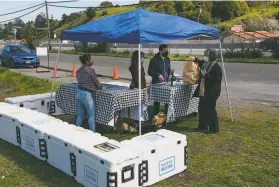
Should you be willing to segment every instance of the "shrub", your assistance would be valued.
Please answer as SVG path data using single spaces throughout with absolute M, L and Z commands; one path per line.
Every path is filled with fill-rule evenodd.
M 107 16 L 108 14 L 107 10 L 103 10 L 105 11 L 102 11 L 101 16 Z
M 226 49 L 226 51 L 224 53 L 224 57 L 229 58 L 260 58 L 264 55 L 262 55 L 262 51 L 259 49 L 246 49 L 242 48 L 241 50 L 236 50 L 232 48 L 230 49 Z
M 92 17 L 93 19 L 96 15 L 96 11 L 91 7 L 90 7 L 86 9 L 86 16 L 91 19 Z

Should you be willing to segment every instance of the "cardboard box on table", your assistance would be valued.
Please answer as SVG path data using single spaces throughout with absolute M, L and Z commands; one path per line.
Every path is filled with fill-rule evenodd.
M 17 146 L 20 146 L 22 141 L 21 131 L 21 125 L 19 125 L 18 120 L 19 119 L 24 116 L 29 114 L 33 111 L 25 108 L 21 108 L 10 104 L 0 102 L 0 137 L 1 139 Z
M 83 185 L 87 187 L 91 186 L 98 187 L 135 187 L 139 186 L 138 173 L 138 167 L 142 160 L 139 152 L 136 151 L 128 146 L 125 146 L 116 141 L 110 140 L 102 143 L 96 144 L 92 141 L 87 142 L 87 145 L 75 150 L 77 170 L 76 180 Z
M 84 129 L 80 127 L 76 127 L 75 125 L 70 125 L 66 128 L 62 126 L 52 129 L 48 129 L 45 135 L 46 142 L 48 151 L 48 158 L 47 162 L 51 165 L 71 176 L 77 176 L 76 169 L 76 156 L 74 153 L 74 147 L 78 148 L 78 147 L 91 142 L 91 144 L 97 144 L 102 143 L 108 141 L 108 138 L 104 137 L 97 133 L 93 133 L 92 131 Z
M 187 168 L 187 145 L 186 136 L 181 134 L 166 130 L 158 130 L 160 131 L 144 134 L 146 135 L 139 136 L 132 139 L 121 142 L 123 145 L 127 145 L 132 147 L 141 152 L 143 161 L 140 167 L 140 183 L 144 186 L 149 186 L 170 177 L 183 171 Z
M 7 103 L 21 107 L 27 108 L 41 112 L 45 114 L 60 115 L 64 114 L 63 113 L 63 111 L 58 107 L 56 102 L 55 99 L 55 93 L 53 93 L 51 102 L 49 101 L 50 99 L 51 93 L 44 93 L 46 94 L 42 94 L 30 95 L 22 96 L 10 98 L 6 98 L 5 101 Z

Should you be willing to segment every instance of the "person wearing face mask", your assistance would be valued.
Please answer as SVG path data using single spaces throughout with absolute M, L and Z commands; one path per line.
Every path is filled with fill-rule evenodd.
M 152 84 L 162 83 L 163 82 L 167 82 L 171 80 L 171 70 L 170 59 L 168 56 L 168 46 L 165 44 L 161 44 L 159 47 L 159 51 L 150 61 L 148 69 L 148 76 L 149 74 L 152 78 Z M 156 102 L 154 102 L 154 115 L 156 115 L 159 113 L 160 109 L 160 103 Z M 166 115 L 168 110 L 168 106 L 166 103 L 165 105 L 165 113 Z
M 78 84 L 77 96 L 76 98 L 79 115 L 78 116 L 76 123 L 77 126 L 81 126 L 83 122 L 84 118 L 84 116 L 87 112 L 88 117 L 88 121 L 89 127 L 93 132 L 96 132 L 95 127 L 95 116 L 94 103 L 92 95 L 93 90 L 98 90 L 102 89 L 102 85 L 100 83 L 98 79 L 95 71 L 92 67 L 93 63 L 92 57 L 89 55 L 83 55 L 79 57 L 79 58 L 82 64 L 82 65 L 77 71 L 76 76 Z
M 199 106 L 199 122 L 198 129 L 203 132 L 215 133 L 219 132 L 219 126 L 218 117 L 216 109 L 216 102 L 219 97 L 221 92 L 222 70 L 220 66 L 217 62 L 217 51 L 213 49 L 209 49 L 204 52 L 204 60 L 199 60 L 198 58 L 194 58 L 194 62 L 198 64 L 200 68 L 200 75 L 199 84 L 194 94 L 194 97 L 200 97 Z
M 138 51 L 134 51 L 131 58 L 131 64 L 129 68 L 129 70 L 131 73 L 132 77 L 132 81 L 130 87 L 131 89 L 138 88 L 139 88 L 139 81 L 138 64 Z M 145 53 L 141 52 L 141 84 L 141 89 L 143 89 L 147 87 L 146 83 L 144 67 L 143 68 L 144 58 L 144 54 Z

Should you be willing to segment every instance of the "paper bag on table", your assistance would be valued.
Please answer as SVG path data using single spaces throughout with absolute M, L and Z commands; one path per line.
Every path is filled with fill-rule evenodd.
M 186 85 L 191 85 L 196 84 L 199 78 L 199 68 L 197 64 L 193 62 L 184 62 L 183 75 L 183 83 Z

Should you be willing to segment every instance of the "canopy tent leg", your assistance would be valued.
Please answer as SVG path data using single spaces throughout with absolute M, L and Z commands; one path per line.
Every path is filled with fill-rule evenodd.
M 227 83 L 226 72 L 224 63 L 223 56 L 222 47 L 221 40 L 219 40 L 219 46 L 221 57 L 221 58 L 223 69 L 225 81 L 225 84 L 227 96 L 228 103 L 230 111 L 231 120 L 233 123 L 233 118 L 231 106 L 229 95 L 228 87 Z
M 50 98 L 49 103 L 51 103 L 53 94 L 53 91 L 55 83 L 56 77 L 55 72 L 53 72 L 53 77 L 52 81 L 51 94 Z M 59 59 L 61 48 L 62 40 L 60 40 L 58 52 L 57 56 L 56 65 L 56 69 L 57 67 L 56 71 L 57 71 L 59 63 Z M 50 113 L 50 110 L 49 112 L 50 106 L 48 109 L 48 113 Z
M 141 44 L 138 44 L 138 73 L 139 77 L 138 75 L 139 83 L 139 135 L 141 135 L 141 118 L 142 114 L 141 109 L 142 108 L 141 105 Z

